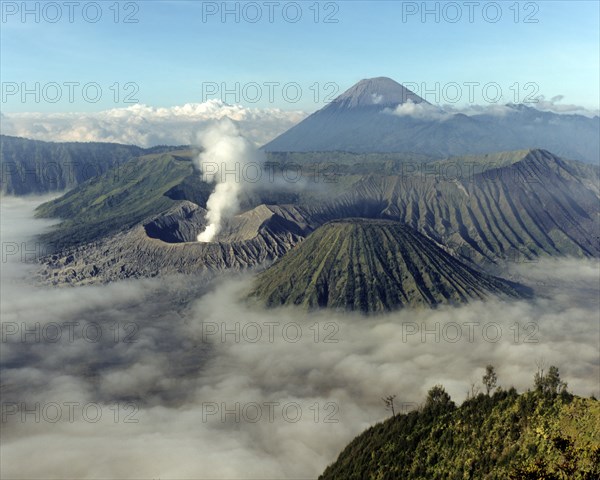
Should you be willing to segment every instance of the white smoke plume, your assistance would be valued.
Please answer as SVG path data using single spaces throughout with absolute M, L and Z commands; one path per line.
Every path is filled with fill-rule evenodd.
M 203 174 L 204 179 L 209 182 L 217 182 L 215 189 L 207 201 L 207 213 L 208 227 L 196 238 L 200 242 L 211 242 L 222 228 L 223 221 L 236 213 L 239 208 L 239 197 L 244 185 L 244 165 L 264 165 L 264 155 L 246 138 L 242 135 L 236 125 L 230 119 L 224 119 L 200 133 L 199 138 L 203 151 L 198 158 L 199 167 Z

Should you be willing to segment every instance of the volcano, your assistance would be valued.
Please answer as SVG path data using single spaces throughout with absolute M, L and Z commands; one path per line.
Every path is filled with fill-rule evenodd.
M 445 110 L 428 102 L 415 93 L 390 78 L 378 77 L 360 81 L 331 102 L 264 146 L 266 152 L 314 152 L 319 151 L 419 153 L 439 157 L 481 154 L 502 151 L 540 148 L 548 150 L 562 157 L 597 164 L 600 157 L 600 117 L 589 118 L 583 115 L 561 114 L 536 109 L 529 104 L 493 105 L 493 109 L 471 107 L 471 113 L 476 110 L 481 113 L 470 115 Z
M 344 219 L 331 222 L 319 228 L 303 242 L 258 276 L 249 297 L 267 306 L 296 305 L 309 309 L 323 308 L 370 313 L 384 312 L 404 307 L 434 307 L 441 304 L 456 304 L 498 296 L 508 298 L 520 298 L 528 295 L 525 288 L 475 270 L 469 267 L 443 250 L 436 243 L 402 223 L 388 220 L 360 219 Z

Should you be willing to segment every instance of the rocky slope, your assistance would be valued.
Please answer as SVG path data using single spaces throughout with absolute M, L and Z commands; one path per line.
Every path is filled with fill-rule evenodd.
M 307 183 L 297 186 L 270 184 L 245 190 L 240 200 L 242 212 L 230 220 L 215 244 L 199 245 L 194 240 L 204 226 L 204 207 L 212 189 L 194 170 L 189 155 L 169 154 L 133 160 L 131 176 L 117 178 L 109 172 L 78 187 L 61 198 L 43 205 L 38 210 L 39 216 L 64 218 L 64 222 L 44 239 L 57 248 L 55 254 L 42 259 L 48 282 L 100 282 L 130 276 L 144 276 L 199 269 L 249 268 L 280 257 L 319 226 L 336 219 L 358 217 L 396 220 L 411 227 L 470 265 L 492 265 L 547 256 L 600 256 L 600 189 L 600 168 L 562 159 L 540 149 L 472 157 L 459 157 L 437 162 L 410 159 L 370 161 L 355 165 L 353 157 L 339 164 L 329 183 Z
M 150 217 L 148 221 L 103 238 L 98 241 L 68 248 L 43 258 L 39 278 L 44 283 L 58 285 L 104 283 L 129 278 L 139 278 L 180 273 L 187 274 L 251 268 L 280 257 L 303 239 L 308 232 L 287 219 L 295 213 L 282 208 L 262 206 L 233 218 L 219 238 L 219 242 L 201 243 L 195 241 L 195 236 L 203 230 L 205 210 L 190 202 L 184 201 L 156 217 Z M 184 219 L 195 220 L 192 224 L 184 223 Z
M 349 219 L 333 221 L 319 228 L 298 246 L 257 277 L 249 297 L 267 306 L 296 305 L 310 309 L 326 307 L 341 310 L 360 311 L 366 313 L 382 312 L 408 306 L 412 307 L 421 306 L 434 307 L 440 304 L 457 304 L 494 295 L 516 298 L 525 296 L 525 290 L 502 280 L 476 271 L 451 256 L 427 238 L 403 224 L 389 220 Z
M 375 216 L 390 217 L 401 221 L 454 250 L 465 258 L 478 262 L 517 257 L 530 258 L 545 255 L 600 256 L 600 212 L 600 172 L 598 168 L 574 162 L 565 161 L 545 150 L 532 150 L 493 155 L 459 158 L 426 165 L 419 172 L 397 175 L 369 175 L 359 180 L 348 193 L 336 200 L 336 204 L 357 204 L 367 199 L 374 201 Z

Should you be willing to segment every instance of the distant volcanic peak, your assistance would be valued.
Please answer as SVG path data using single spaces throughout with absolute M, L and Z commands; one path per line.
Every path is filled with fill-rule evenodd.
M 377 77 L 362 80 L 333 100 L 332 105 L 345 108 L 370 107 L 388 107 L 395 106 L 409 102 L 418 103 L 427 102 L 417 95 L 392 79 L 385 77 Z
M 537 181 L 544 182 L 548 181 L 549 177 L 551 171 L 556 172 L 568 168 L 562 158 L 544 149 L 538 148 L 532 148 L 522 152 L 521 158 L 516 157 L 513 164 L 516 168 L 521 169 L 521 173 L 528 176 L 522 178 L 527 178 L 531 181 Z
M 259 275 L 249 296 L 268 306 L 296 305 L 311 309 L 323 307 L 367 313 L 385 312 L 404 307 L 434 307 L 440 304 L 452 304 L 484 299 L 491 295 L 520 298 L 521 294 L 516 287 L 500 279 L 475 271 L 447 253 L 431 240 L 407 226 L 395 221 L 364 219 L 344 219 L 325 224 L 266 271 Z
M 445 164 L 443 163 L 456 164 L 454 163 L 476 166 L 487 171 L 499 168 L 518 168 L 527 165 L 538 165 L 548 167 L 556 168 L 564 165 L 563 160 L 559 157 L 544 149 L 538 148 L 530 148 L 528 149 L 515 150 L 491 153 L 482 155 L 472 155 L 455 157 L 451 157 L 432 164 Z M 484 175 L 484 178 L 489 178 L 489 176 Z

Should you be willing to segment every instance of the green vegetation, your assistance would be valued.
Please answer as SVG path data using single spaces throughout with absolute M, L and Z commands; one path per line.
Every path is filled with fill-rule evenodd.
M 115 168 L 82 184 L 58 199 L 46 203 L 37 208 L 36 215 L 40 217 L 58 217 L 64 221 L 52 232 L 44 236 L 44 240 L 58 247 L 67 246 L 89 241 L 134 225 L 151 215 L 156 215 L 172 207 L 177 202 L 166 195 L 169 190 L 179 184 L 188 176 L 193 175 L 193 165 L 188 159 L 169 154 L 161 154 L 142 157 L 132 160 L 123 168 Z M 210 195 L 210 187 L 206 184 L 206 195 Z
M 423 406 L 407 414 L 397 415 L 370 428 L 351 442 L 340 455 L 336 462 L 327 468 L 320 480 L 361 480 L 457 480 L 462 479 L 509 480 L 595 480 L 600 478 L 600 401 L 572 396 L 565 389 L 537 386 L 535 390 L 519 395 L 514 388 L 506 390 L 499 388 L 491 396 L 480 394 L 468 399 L 457 408 L 441 385 L 431 389 Z M 562 385 L 557 367 L 550 367 L 548 373 L 541 376 L 554 386 Z
M 534 378 L 534 385 L 537 391 L 547 395 L 555 395 L 559 393 L 562 394 L 567 391 L 567 384 L 560 379 L 558 368 L 554 366 L 550 366 L 547 373 L 544 373 L 543 367 L 539 366 Z
M 160 153 L 175 149 L 177 147 L 156 147 L 145 149 L 136 146 L 111 143 L 87 142 L 67 142 L 57 143 L 32 140 L 4 135 L 0 135 L 1 193 L 16 195 L 37 194 L 55 191 L 59 192 L 74 187 L 115 167 L 122 167 L 131 159 L 145 154 Z
M 486 372 L 482 378 L 482 382 L 486 390 L 486 394 L 489 395 L 492 390 L 497 386 L 497 375 L 493 366 L 488 364 L 486 367 Z

